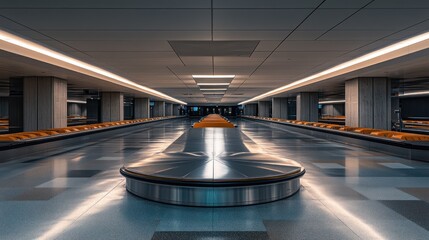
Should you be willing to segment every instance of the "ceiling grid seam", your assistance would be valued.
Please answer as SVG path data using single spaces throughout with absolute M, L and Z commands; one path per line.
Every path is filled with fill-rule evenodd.
M 316 10 L 318 10 L 323 3 L 327 1 L 325 0 L 323 0 L 320 4 L 309 13 L 293 30 L 275 47 L 261 63 L 249 74 L 248 78 L 243 81 L 234 91 L 235 92 L 240 89 L 241 86 L 258 70 L 279 47 L 286 41 L 288 37 L 300 27 Z

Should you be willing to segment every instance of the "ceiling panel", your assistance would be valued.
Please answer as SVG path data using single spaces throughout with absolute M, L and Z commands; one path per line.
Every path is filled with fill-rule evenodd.
M 348 17 L 356 11 L 355 9 L 320 9 L 316 11 L 299 27 L 300 31 L 305 30 L 329 30 L 337 24 L 342 21 Z
M 239 10 L 223 9 L 214 11 L 214 30 L 290 30 L 295 28 L 311 11 L 310 9 L 251 9 Z
M 266 0 L 262 1 L 258 0 L 233 0 L 235 1 L 227 0 L 214 0 L 214 7 L 217 8 L 314 8 L 322 2 L 322 0 L 308 0 L 304 1 L 300 0 Z
M 245 31 L 241 30 L 230 30 L 228 31 L 214 31 L 213 34 L 213 39 L 217 41 L 218 40 L 281 40 L 285 38 L 290 32 L 290 31 L 281 30 L 275 31 L 250 30 Z
M 303 52 L 301 51 L 322 52 L 332 51 L 336 52 L 353 50 L 364 45 L 369 41 L 354 41 L 356 40 L 348 41 L 325 41 L 319 40 L 317 41 L 285 41 L 278 49 L 278 51 L 296 51 Z
M 429 9 L 365 9 L 360 11 L 340 25 L 335 29 L 340 30 L 379 30 L 383 31 L 390 30 L 400 30 L 408 27 L 418 22 L 428 19 L 429 13 Z
M 210 0 L 182 0 L 178 1 L 164 0 L 123 0 L 119 1 L 115 0 L 95 0 L 90 1 L 86 0 L 64 0 L 60 1 L 44 0 L 15 0 L 13 1 L 4 1 L 0 2 L 0 8 L 210 8 L 211 2 Z
M 352 8 L 357 9 L 362 7 L 372 1 L 373 0 L 327 0 L 319 7 L 323 9 L 324 8 Z
M 1 14 L 33 28 L 39 30 L 134 30 L 210 30 L 210 10 L 202 9 L 193 10 L 189 9 L 172 10 L 168 9 L 96 9 L 5 9 L 0 9 Z
M 424 0 L 405 0 L 407 1 L 399 0 L 377 0 L 369 6 L 367 7 L 370 8 L 421 8 L 429 8 L 429 2 Z
M 61 41 L 102 41 L 100 40 L 119 41 L 123 40 L 126 41 L 134 41 L 169 40 L 211 40 L 211 31 L 164 31 L 142 30 L 44 30 L 43 33 Z M 38 39 L 40 38 L 44 39 L 47 38 L 39 34 L 40 36 L 34 38 Z M 22 33 L 25 35 L 28 31 L 27 29 L 26 33 Z

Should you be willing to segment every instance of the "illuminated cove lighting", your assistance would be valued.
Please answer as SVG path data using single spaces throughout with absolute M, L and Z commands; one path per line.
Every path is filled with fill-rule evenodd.
M 76 59 L 55 51 L 43 46 L 10 33 L 0 29 L 0 49 L 9 52 L 20 55 L 57 66 L 66 69 L 70 70 L 103 80 L 147 94 L 167 100 L 185 105 L 187 103 L 174 98 L 153 89 L 140 85 L 130 80 L 103 69 Z
M 429 48 L 429 32 L 426 32 L 380 49 L 335 66 L 326 70 L 293 82 L 255 97 L 239 103 L 240 105 L 255 101 L 274 95 L 285 92 L 314 83 L 338 76 L 383 62 L 404 56 L 416 52 Z

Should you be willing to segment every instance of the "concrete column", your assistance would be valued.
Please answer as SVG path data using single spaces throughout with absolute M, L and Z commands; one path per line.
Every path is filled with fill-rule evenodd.
M 165 102 L 163 101 L 156 101 L 154 102 L 153 113 L 153 117 L 164 117 L 165 115 Z
M 316 92 L 302 92 L 297 95 L 296 102 L 296 118 L 297 120 L 313 122 L 317 122 L 318 120 L 318 93 Z
M 45 129 L 67 127 L 67 81 L 53 77 L 25 77 L 23 80 L 23 120 L 24 131 L 33 131 Z
M 135 119 L 148 118 L 150 117 L 150 102 L 149 98 L 135 98 L 134 101 L 134 117 Z
M 181 115 L 180 111 L 181 109 L 181 105 L 179 104 L 173 104 L 173 116 L 179 116 Z
M 273 118 L 288 119 L 288 99 L 286 98 L 272 98 L 272 116 Z
M 257 116 L 257 112 L 258 104 L 246 104 L 244 107 L 244 114 L 248 116 Z
M 367 77 L 363 78 L 358 78 L 346 81 L 345 84 L 346 107 L 345 105 L 346 119 L 346 125 L 353 127 L 363 127 L 389 130 L 391 127 L 391 102 L 390 95 L 391 88 L 389 79 L 385 78 L 372 78 Z
M 173 104 L 171 103 L 165 103 L 165 116 L 172 116 L 173 114 Z
M 117 92 L 102 92 L 101 95 L 101 122 L 121 121 L 124 120 L 124 98 L 123 93 Z
M 271 104 L 273 104 L 269 101 L 259 101 L 258 104 L 258 116 L 261 117 L 269 117 L 270 115 Z

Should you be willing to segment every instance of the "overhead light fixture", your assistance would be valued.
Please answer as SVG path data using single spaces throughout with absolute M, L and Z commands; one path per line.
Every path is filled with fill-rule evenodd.
M 202 94 L 204 95 L 224 95 L 224 92 L 206 92 L 204 93 Z
M 227 86 L 231 83 L 197 83 L 197 85 L 202 86 Z
M 420 91 L 416 92 L 408 92 L 400 93 L 399 96 L 412 96 L 425 95 L 429 95 L 429 91 Z
M 214 78 L 212 79 L 221 78 L 235 78 L 235 75 L 192 75 L 193 78 Z
M 226 88 L 211 88 L 203 89 L 203 88 L 199 90 L 204 91 L 225 91 L 228 89 Z
M 85 104 L 88 102 L 81 100 L 67 100 L 67 103 L 74 103 Z
M 354 71 L 370 66 L 400 57 L 422 50 L 429 48 L 429 32 L 427 32 L 407 39 L 380 49 L 335 66 L 323 71 L 296 81 L 245 101 L 238 103 L 240 105 L 274 95 L 288 91 L 317 82 L 318 82 Z
M 331 100 L 329 101 L 319 101 L 319 104 L 328 104 L 341 103 L 345 103 L 345 100 Z
M 50 64 L 80 73 L 116 84 L 163 99 L 182 104 L 186 104 L 186 103 L 155 90 L 138 84 L 130 80 L 103 69 L 76 59 L 63 54 L 38 44 L 0 29 L 0 49 Z

